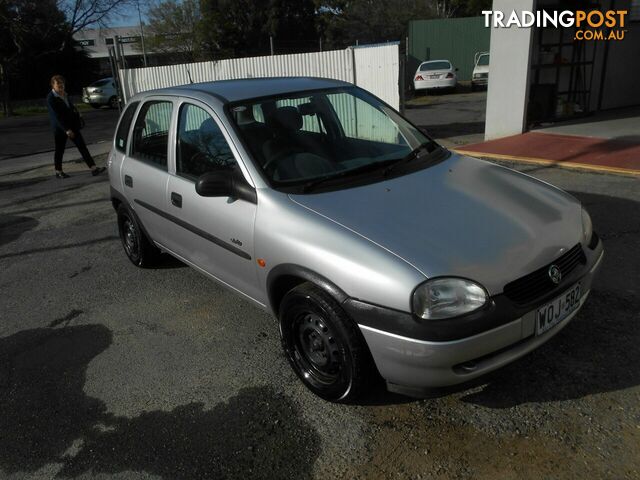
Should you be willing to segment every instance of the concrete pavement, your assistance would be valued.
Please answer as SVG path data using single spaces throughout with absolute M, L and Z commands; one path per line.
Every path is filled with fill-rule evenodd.
M 34 169 L 49 165 L 53 176 L 53 151 L 49 151 L 31 155 L 5 159 L 0 160 L 0 177 L 28 171 Z M 96 144 L 86 145 L 94 158 L 108 153 L 111 147 L 111 141 L 105 141 Z M 63 159 L 63 163 L 82 162 L 82 158 L 76 147 L 66 149 Z M 96 164 L 100 165 L 99 160 Z

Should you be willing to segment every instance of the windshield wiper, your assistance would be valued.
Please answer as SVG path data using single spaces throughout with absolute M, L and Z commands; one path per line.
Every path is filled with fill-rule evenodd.
M 302 190 L 304 194 L 310 191 L 320 184 L 338 179 L 381 169 L 386 166 L 389 168 L 387 164 L 398 161 L 394 159 L 387 160 L 363 165 L 355 168 L 341 171 L 337 174 L 329 175 L 313 180 L 305 184 Z
M 421 144 L 414 149 L 408 154 L 402 158 L 397 160 L 386 168 L 382 174 L 386 177 L 393 170 L 399 166 L 410 162 L 420 157 L 419 153 L 425 150 L 430 154 L 437 150 L 439 146 L 432 140 L 430 140 Z

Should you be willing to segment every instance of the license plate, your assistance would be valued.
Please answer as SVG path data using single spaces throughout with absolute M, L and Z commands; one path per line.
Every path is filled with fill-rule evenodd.
M 432 79 L 437 79 L 441 76 L 439 75 L 430 75 L 429 78 Z
M 579 307 L 580 303 L 581 289 L 580 283 L 577 283 L 558 297 L 538 309 L 536 315 L 536 335 L 540 335 L 552 328 L 566 318 L 570 314 Z

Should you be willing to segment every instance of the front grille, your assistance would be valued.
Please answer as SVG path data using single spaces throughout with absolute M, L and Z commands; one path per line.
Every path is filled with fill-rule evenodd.
M 561 271 L 563 280 L 560 285 L 564 284 L 564 279 L 580 264 L 586 264 L 586 257 L 579 243 L 570 250 L 554 261 L 541 268 L 506 285 L 504 289 L 504 294 L 510 299 L 519 304 L 527 304 L 559 287 L 551 281 L 548 273 L 549 267 L 553 264 L 557 265 Z

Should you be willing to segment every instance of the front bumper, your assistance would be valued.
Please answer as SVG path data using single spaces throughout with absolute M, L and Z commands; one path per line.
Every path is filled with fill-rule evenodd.
M 83 95 L 82 99 L 84 103 L 91 104 L 108 104 L 110 97 L 102 93 L 96 94 L 98 93 L 91 93 L 93 94 Z
M 469 381 L 503 366 L 523 356 L 546 342 L 567 325 L 582 307 L 590 291 L 593 278 L 600 266 L 603 256 L 602 242 L 587 253 L 587 263 L 578 276 L 565 285 L 566 289 L 580 280 L 583 293 L 580 299 L 580 306 L 561 322 L 543 334 L 535 336 L 536 308 L 563 292 L 555 292 L 521 315 L 497 326 L 466 337 L 442 341 L 411 337 L 380 328 L 382 324 L 378 322 L 374 327 L 369 319 L 355 314 L 346 301 L 345 309 L 355 318 L 368 345 L 379 372 L 386 381 L 390 390 L 417 396 L 429 393 L 430 389 L 449 386 Z M 395 312 L 391 317 L 399 318 L 400 312 Z M 462 323 L 460 328 L 472 328 Z M 416 323 L 409 314 L 403 314 Z

